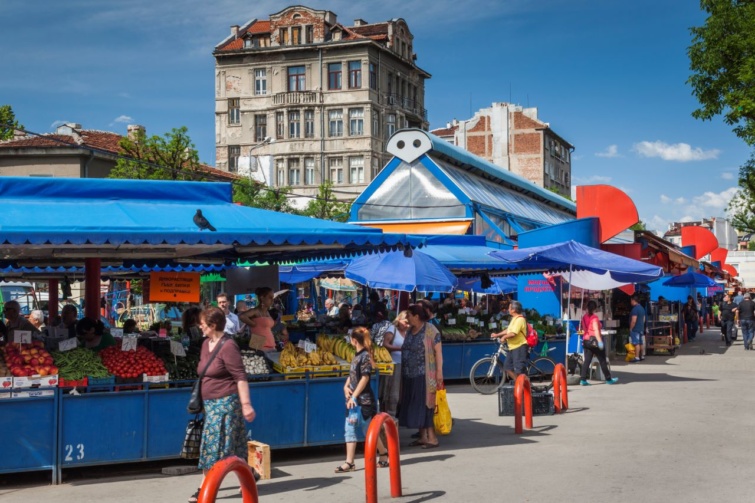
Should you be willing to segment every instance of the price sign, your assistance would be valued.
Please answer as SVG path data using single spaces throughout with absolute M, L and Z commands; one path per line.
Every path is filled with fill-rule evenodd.
M 124 336 L 122 339 L 122 343 L 121 350 L 124 351 L 136 351 L 137 347 L 137 336 Z
M 474 317 L 469 317 L 467 318 L 468 324 L 475 324 L 477 323 L 477 319 Z
M 298 344 L 298 347 L 303 348 L 306 353 L 310 353 L 317 350 L 317 344 L 313 343 L 306 339 L 301 339 Z
M 20 344 L 31 344 L 31 331 L 14 330 L 13 335 L 13 342 Z
M 159 329 L 159 337 L 164 338 L 168 337 L 167 336 L 167 329 L 163 328 Z
M 181 342 L 171 340 L 170 343 L 170 349 L 172 354 L 176 356 L 180 356 L 182 357 L 186 356 L 185 350 Z
M 78 347 L 78 341 L 75 337 L 63 340 L 58 343 L 58 350 L 61 352 L 69 351 Z
M 447 323 L 449 326 L 456 325 L 456 319 L 450 318 L 447 321 Z
M 111 328 L 110 331 L 111 335 L 114 337 L 120 338 L 123 337 L 123 329 L 121 328 Z
M 482 310 L 482 315 L 486 315 L 488 314 L 488 310 L 487 309 L 483 309 L 485 310 Z
M 495 322 L 491 322 L 490 324 L 489 322 L 488 328 L 493 329 L 497 328 L 497 323 Z

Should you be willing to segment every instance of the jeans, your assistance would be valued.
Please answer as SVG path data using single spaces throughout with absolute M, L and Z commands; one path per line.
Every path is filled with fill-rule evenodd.
M 692 340 L 696 337 L 698 328 L 699 328 L 698 320 L 697 319 L 693 319 L 686 322 L 688 340 Z
M 744 319 L 740 321 L 743 335 L 744 344 L 746 348 L 749 347 L 753 339 L 753 330 L 755 327 L 755 322 L 751 319 Z
M 733 320 L 722 320 L 722 329 L 725 339 L 725 341 L 727 346 L 731 345 L 732 341 L 732 331 L 737 329 Z

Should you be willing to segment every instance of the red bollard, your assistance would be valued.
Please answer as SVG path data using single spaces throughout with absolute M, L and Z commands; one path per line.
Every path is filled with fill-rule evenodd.
M 515 433 L 520 435 L 523 431 L 522 426 L 522 412 L 524 412 L 526 429 L 533 429 L 532 412 L 532 397 L 530 381 L 526 375 L 520 374 L 516 379 L 514 389 L 514 403 L 515 425 Z
M 567 376 L 565 365 L 558 363 L 554 369 L 553 380 L 554 408 L 556 413 L 560 413 L 568 409 Z
M 226 475 L 231 472 L 235 472 L 240 482 L 242 490 L 242 499 L 243 503 L 259 503 L 256 485 L 253 474 L 250 467 L 247 462 L 236 456 L 230 456 L 215 463 L 208 472 L 203 482 L 197 501 L 197 503 L 215 503 L 219 488 Z
M 377 465 L 376 461 L 377 449 L 377 439 L 384 425 L 386 433 L 389 462 L 389 471 L 391 491 L 391 498 L 402 497 L 400 462 L 399 439 L 396 425 L 391 416 L 386 413 L 378 413 L 371 421 L 365 439 L 365 476 L 366 498 L 367 503 L 377 503 L 378 499 L 377 492 Z

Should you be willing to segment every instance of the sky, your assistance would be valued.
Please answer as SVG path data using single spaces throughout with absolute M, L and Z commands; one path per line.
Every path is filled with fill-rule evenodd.
M 727 204 L 737 189 L 737 172 L 750 156 L 750 150 L 719 117 L 703 123 L 690 115 L 699 106 L 686 82 L 690 74 L 687 49 L 691 42 L 690 27 L 702 25 L 706 17 L 695 0 L 545 0 L 534 2 L 526 0 L 310 0 L 302 5 L 333 11 L 346 27 L 359 17 L 373 23 L 403 17 L 413 34 L 418 66 L 433 75 L 426 83 L 425 105 L 432 130 L 456 119 L 465 119 L 496 101 L 538 108 L 538 118 L 575 147 L 572 157 L 573 185 L 610 184 L 626 192 L 633 200 L 647 228 L 665 231 L 669 222 L 725 216 Z M 0 104 L 11 104 L 19 122 L 32 132 L 48 133 L 64 122 L 79 122 L 83 127 L 125 134 L 127 124 L 142 124 L 152 136 L 186 125 L 203 162 L 214 165 L 214 47 L 230 34 L 230 25 L 242 25 L 252 18 L 265 19 L 293 3 L 264 0 L 114 0 L 1 0 L 0 13 Z

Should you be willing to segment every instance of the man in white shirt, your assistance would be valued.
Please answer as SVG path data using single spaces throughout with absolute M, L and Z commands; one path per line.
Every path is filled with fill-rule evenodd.
M 230 303 L 228 294 L 222 292 L 217 295 L 216 300 L 219 308 L 222 309 L 226 317 L 226 322 L 224 330 L 224 333 L 232 336 L 237 334 L 240 330 L 240 323 L 237 315 L 230 311 Z

